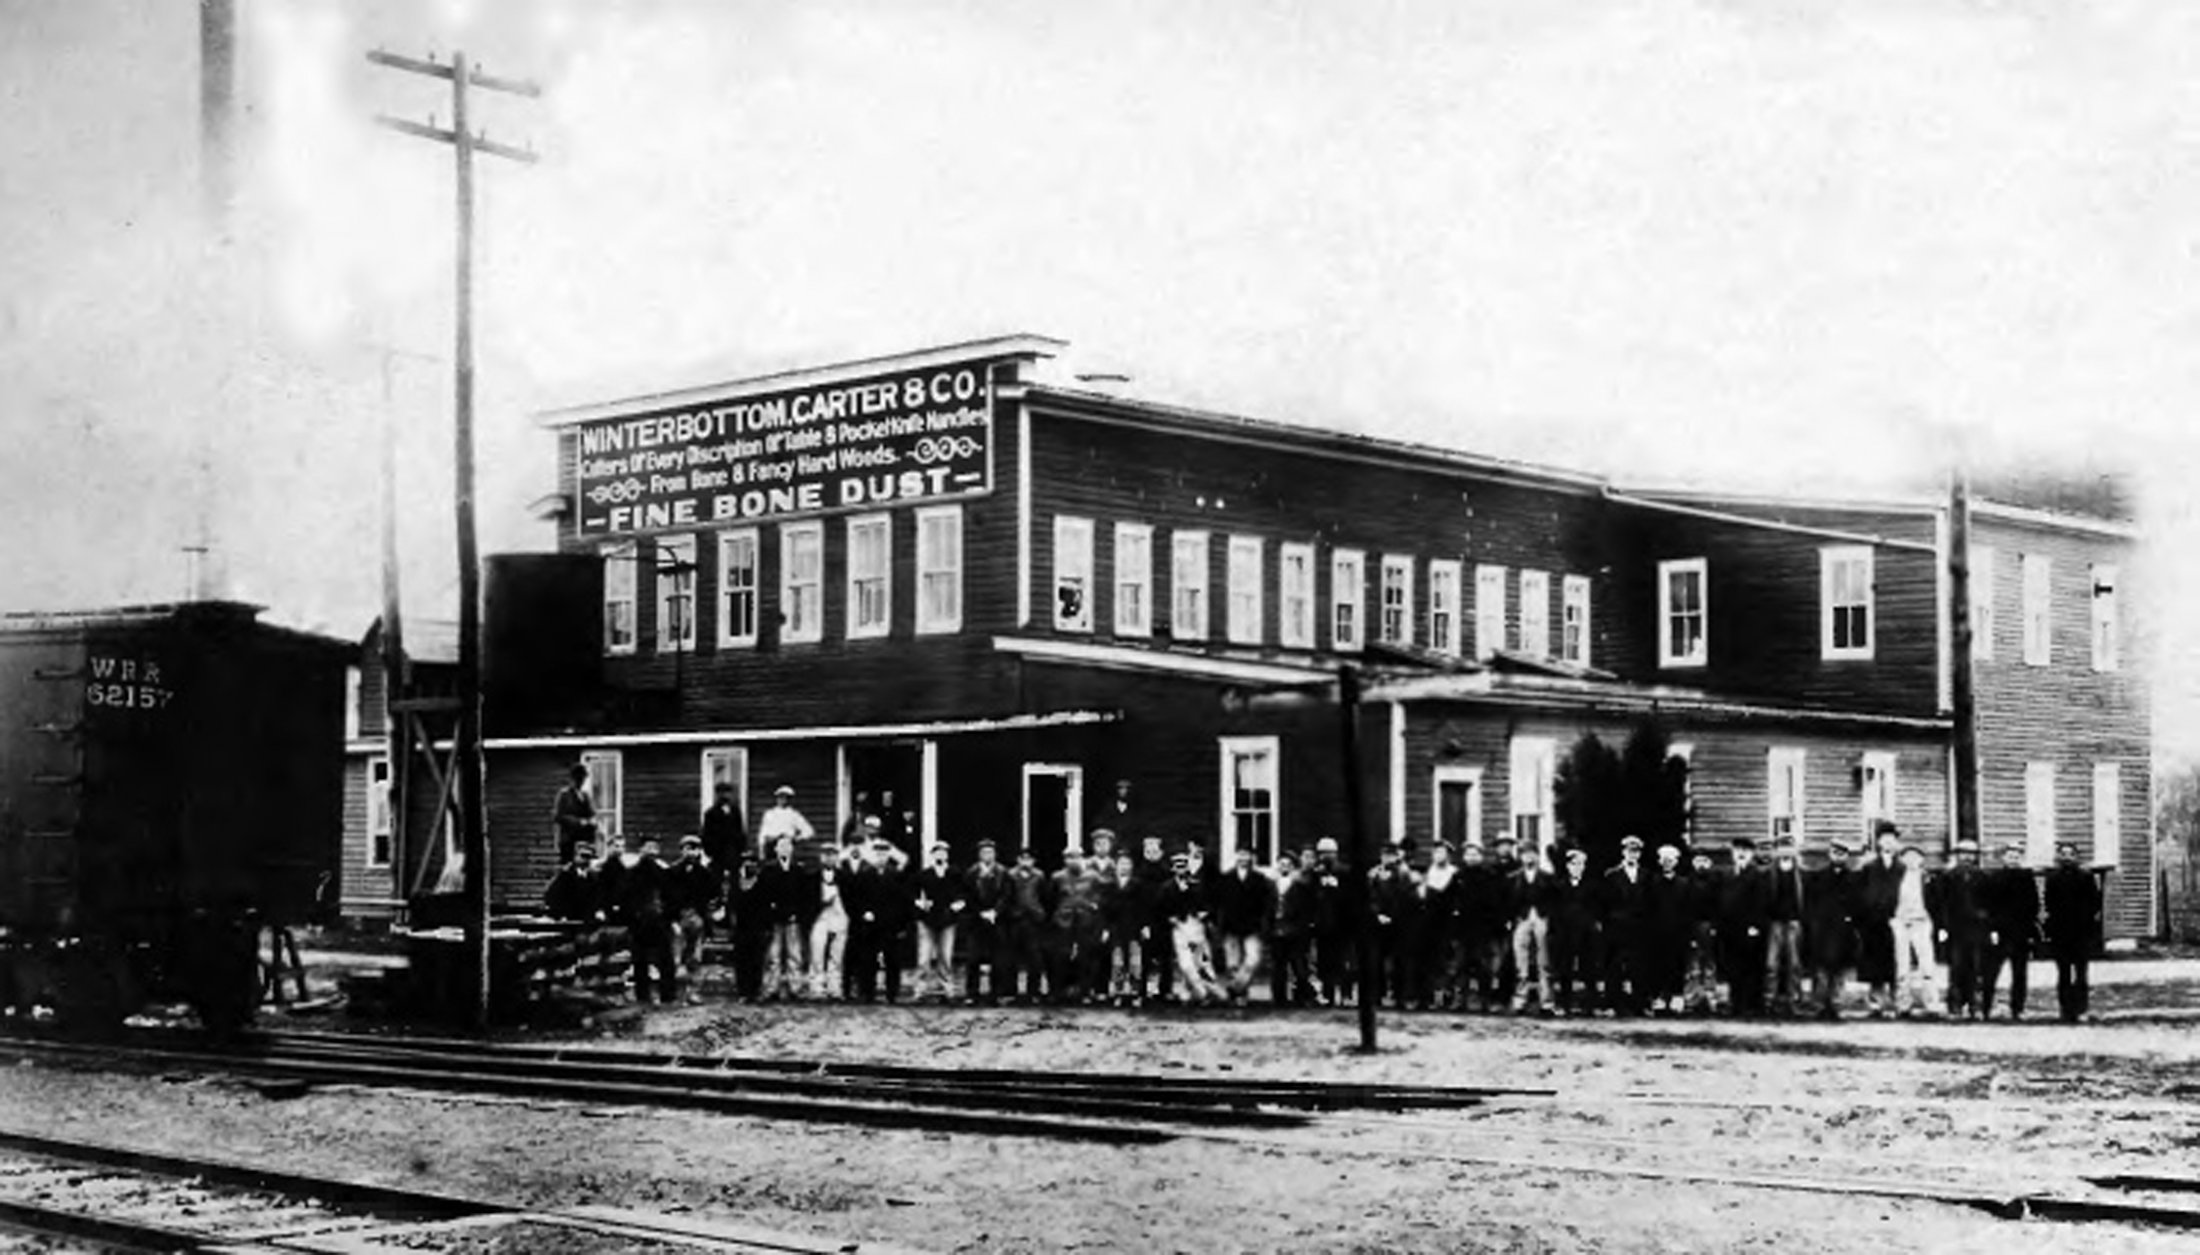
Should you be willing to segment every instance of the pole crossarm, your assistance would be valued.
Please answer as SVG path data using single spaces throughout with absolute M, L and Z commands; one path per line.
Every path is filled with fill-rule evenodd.
M 448 81 L 455 79 L 454 66 L 429 59 L 417 59 L 377 49 L 367 53 L 366 58 L 370 63 Z M 489 74 L 477 68 L 468 70 L 469 86 L 530 98 L 538 98 L 543 94 L 540 85 L 530 80 L 513 79 Z
M 391 130 L 437 142 L 456 145 L 460 136 L 454 131 L 384 114 L 377 114 L 374 119 L 376 124 Z M 537 164 L 540 156 L 531 149 L 516 147 L 490 140 L 481 132 L 467 137 L 467 145 L 470 150 L 504 158 L 525 164 Z

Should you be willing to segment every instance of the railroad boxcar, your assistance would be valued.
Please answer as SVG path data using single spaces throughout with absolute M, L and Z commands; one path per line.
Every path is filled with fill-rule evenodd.
M 190 1002 L 210 1026 L 234 1026 L 249 1017 L 259 998 L 258 941 L 263 926 L 305 923 L 333 896 L 341 852 L 344 670 L 355 649 L 341 641 L 258 622 L 258 608 L 231 602 L 197 602 L 77 613 L 0 615 L 0 957 L 0 1005 L 53 1007 L 66 1021 L 114 1023 L 149 999 Z

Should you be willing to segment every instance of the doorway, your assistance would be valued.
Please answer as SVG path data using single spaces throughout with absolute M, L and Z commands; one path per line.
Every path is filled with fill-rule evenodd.
M 923 794 L 924 768 L 923 743 L 917 740 L 844 745 L 842 749 L 843 813 L 852 821 L 859 821 L 866 815 L 878 815 L 883 835 L 915 863 L 923 857 L 925 801 Z
M 1022 767 L 1023 817 L 1023 848 L 1031 850 L 1039 867 L 1051 870 L 1060 865 L 1065 850 L 1083 848 L 1082 820 L 1082 767 L 1068 764 L 1026 763 Z

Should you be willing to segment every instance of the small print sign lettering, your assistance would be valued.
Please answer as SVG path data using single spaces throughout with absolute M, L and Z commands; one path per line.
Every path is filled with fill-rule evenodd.
M 169 704 L 175 694 L 164 682 L 161 665 L 153 660 L 93 654 L 89 661 L 89 678 L 86 690 L 86 701 L 89 706 L 128 710 L 162 710 Z
M 908 504 L 983 495 L 992 489 L 992 403 L 988 364 L 976 362 L 731 400 L 712 405 L 590 421 L 578 426 L 577 516 L 581 535 L 604 535 L 683 529 L 888 504 Z

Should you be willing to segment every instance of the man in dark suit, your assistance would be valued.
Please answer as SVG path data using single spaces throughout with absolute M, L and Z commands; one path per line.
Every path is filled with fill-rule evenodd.
M 2076 845 L 2063 842 L 2057 846 L 2057 867 L 2048 876 L 2044 893 L 2045 929 L 2049 950 L 2056 967 L 2059 1010 L 2064 1023 L 2075 1023 L 2087 1014 L 2089 1000 L 2088 965 L 2090 954 L 2099 936 L 2102 919 L 2102 902 L 2099 884 L 2091 873 L 2079 865 Z
M 1876 847 L 1870 859 L 1857 871 L 1852 916 L 1857 938 L 1856 974 L 1867 987 L 1867 1007 L 1873 1019 L 1892 1013 L 1895 1008 L 1897 967 L 1893 921 L 1904 870 L 1898 855 L 1902 844 L 1899 830 L 1892 822 L 1880 821 L 1874 835 Z
M 1554 968 L 1556 1000 L 1563 1015 L 1593 1015 L 1596 1007 L 1601 884 L 1587 872 L 1588 852 L 1577 847 L 1565 851 L 1566 870 L 1557 877 L 1552 892 L 1553 912 L 1549 924 L 1550 950 Z
M 1646 979 L 1645 930 L 1650 911 L 1651 876 L 1642 863 L 1643 841 L 1630 833 L 1621 839 L 1621 861 L 1604 872 L 1600 906 L 1607 1007 L 1616 1015 L 1629 1016 L 1640 1013 L 1647 1006 L 1648 984 Z
M 1731 842 L 1732 866 L 1719 883 L 1717 928 L 1733 1015 L 1756 1016 L 1765 1012 L 1765 981 L 1771 913 L 1772 881 L 1755 861 L 1756 843 L 1745 836 Z
M 1981 986 L 1981 1018 L 1990 1018 L 2001 967 L 2006 963 L 2009 969 L 2009 1011 L 2011 1020 L 2022 1019 L 2028 994 L 2028 970 L 2034 938 L 2039 928 L 2040 891 L 2031 869 L 2022 864 L 2023 847 L 2011 842 L 2001 848 L 2002 865 L 1987 874 L 1988 911 L 1990 920 L 1989 944 Z
M 729 877 L 741 855 L 749 849 L 746 824 L 732 783 L 721 781 L 714 786 L 712 803 L 702 812 L 699 828 L 703 851 L 710 865 Z
M 770 858 L 761 868 L 759 880 L 769 931 L 764 994 L 768 999 L 795 998 L 803 987 L 807 970 L 807 941 L 803 929 L 803 918 L 818 893 L 808 870 L 793 859 L 794 838 L 783 835 L 776 840 Z

